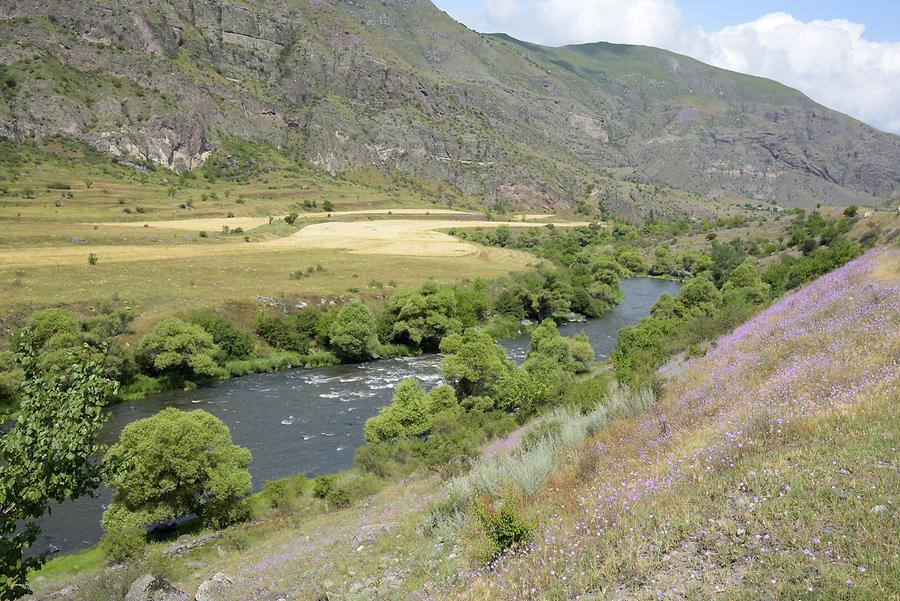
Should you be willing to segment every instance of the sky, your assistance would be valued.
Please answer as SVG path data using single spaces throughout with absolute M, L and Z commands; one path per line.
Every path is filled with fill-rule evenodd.
M 751 1 L 673 0 L 434 0 L 435 4 L 462 23 L 480 32 L 503 32 L 531 42 L 554 45 L 601 41 L 650 45 L 679 52 L 720 67 L 774 79 L 798 89 L 820 103 L 846 113 L 883 130 L 900 134 L 900 0 L 755 0 Z

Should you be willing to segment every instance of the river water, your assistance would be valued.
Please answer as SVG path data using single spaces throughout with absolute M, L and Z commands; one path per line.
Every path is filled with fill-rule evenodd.
M 291 370 L 275 373 L 254 375 L 222 381 L 187 392 L 175 391 L 113 406 L 110 419 L 101 433 L 101 442 L 113 444 L 124 426 L 136 420 L 151 416 L 163 408 L 174 407 L 185 410 L 203 409 L 219 417 L 230 429 L 235 443 L 251 450 L 252 458 L 251 471 L 255 490 L 268 480 L 303 472 L 310 476 L 344 470 L 352 466 L 354 450 L 364 443 L 363 423 L 391 401 L 394 386 L 404 378 L 415 377 L 427 388 L 441 382 L 438 370 L 440 355 L 424 355 L 419 357 L 388 359 L 357 365 Z M 644 317 L 662 293 L 677 294 L 679 283 L 645 278 L 622 280 L 623 301 L 603 317 L 583 323 L 561 326 L 560 331 L 568 337 L 582 331 L 587 334 L 599 360 L 607 357 L 615 345 L 618 331 Z M 94 545 L 101 537 L 100 519 L 112 492 L 104 487 L 92 498 L 83 498 L 54 507 L 51 514 L 42 520 L 40 537 L 34 547 L 38 552 L 52 545 L 63 551 L 72 551 Z M 531 340 L 525 337 L 501 341 L 513 360 L 522 361 Z

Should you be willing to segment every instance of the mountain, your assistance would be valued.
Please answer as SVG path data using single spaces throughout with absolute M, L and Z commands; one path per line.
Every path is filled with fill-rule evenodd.
M 551 207 L 609 193 L 609 182 L 627 182 L 672 188 L 703 196 L 806 206 L 816 203 L 876 205 L 900 197 L 900 139 L 821 106 L 799 92 L 772 81 L 711 67 L 688 57 L 653 48 L 602 43 L 552 48 L 470 31 L 425 0 L 18 0 L 0 5 L 0 135 L 20 140 L 68 135 L 127 161 L 156 163 L 178 171 L 199 167 L 212 156 L 237 163 L 248 143 L 269 145 L 335 173 L 361 164 L 399 170 L 448 183 L 469 194 Z

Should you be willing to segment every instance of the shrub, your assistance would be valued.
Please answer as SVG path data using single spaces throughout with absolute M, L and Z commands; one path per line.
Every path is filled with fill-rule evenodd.
M 377 326 L 375 317 L 366 305 L 357 299 L 344 305 L 337 313 L 329 328 L 329 344 L 336 355 L 346 362 L 357 362 L 366 360 L 372 357 L 377 350 L 379 343 L 376 331 Z
M 298 499 L 303 493 L 306 486 L 306 478 L 302 475 L 270 481 L 265 484 L 259 496 L 268 508 L 283 511 L 291 511 L 296 507 Z
M 294 315 L 279 315 L 269 316 L 261 313 L 257 318 L 257 334 L 271 346 L 279 350 L 297 352 L 303 354 L 307 354 L 316 338 L 322 318 L 322 314 L 313 309 L 305 309 Z
M 212 336 L 213 342 L 221 349 L 222 361 L 246 359 L 253 351 L 254 345 L 251 333 L 245 329 L 237 326 L 224 316 L 210 311 L 200 311 L 189 316 L 186 322 L 199 326 L 205 331 Z
M 495 559 L 506 551 L 523 547 L 533 538 L 534 528 L 519 517 L 509 503 L 503 503 L 499 512 L 495 513 L 484 507 L 480 504 L 476 505 L 476 514 L 490 542 L 490 553 L 491 559 Z
M 329 213 L 334 211 L 334 207 L 333 203 L 329 200 L 325 200 L 323 203 L 322 207 L 324 212 L 329 212 Z
M 313 482 L 312 492 L 314 497 L 321 499 L 325 499 L 328 495 L 332 488 L 336 477 L 334 474 L 325 474 L 316 477 Z
M 141 340 L 137 353 L 139 363 L 146 373 L 154 375 L 163 375 L 178 380 L 195 377 L 214 376 L 219 370 L 215 357 L 221 352 L 211 335 L 198 325 L 187 323 L 171 316 L 159 324 Z
M 845 216 L 852 219 L 856 216 L 858 211 L 858 207 L 854 205 L 850 205 L 844 209 L 843 214 Z
M 462 329 L 462 323 L 457 317 L 457 301 L 455 293 L 451 288 L 429 282 L 417 289 L 396 294 L 390 299 L 383 315 L 388 330 L 386 342 L 394 342 L 413 345 L 426 350 L 437 350 L 441 339 L 452 333 L 459 333 Z
M 107 532 L 120 528 L 122 523 L 138 523 L 145 525 L 176 519 L 194 513 L 205 526 L 222 527 L 246 517 L 247 508 L 244 498 L 251 490 L 249 467 L 251 457 L 249 451 L 232 443 L 230 431 L 219 419 L 202 410 L 184 412 L 174 408 L 166 408 L 155 415 L 132 423 L 124 428 L 117 443 L 107 451 L 108 481 L 115 492 L 112 502 L 104 515 L 103 526 Z
M 104 533 L 100 541 L 100 547 L 109 563 L 121 563 L 139 556 L 146 546 L 147 526 L 138 515 L 119 509 L 105 512 L 101 523 L 104 529 Z
M 293 225 L 299 217 L 299 214 L 295 212 L 291 212 L 291 213 L 284 217 L 284 221 L 289 225 Z
M 397 387 L 392 402 L 365 423 L 364 432 L 367 442 L 381 442 L 399 438 L 420 436 L 428 431 L 436 418 L 443 413 L 456 414 L 461 413 L 461 409 L 451 388 L 447 386 L 440 386 L 427 393 L 421 389 L 415 379 L 409 378 L 400 383 Z
M 454 389 L 461 400 L 467 397 L 492 394 L 496 386 L 508 372 L 506 353 L 488 334 L 480 330 L 470 328 L 462 335 L 452 334 L 444 338 L 440 344 L 440 350 L 445 356 L 441 363 L 440 370 L 443 377 Z

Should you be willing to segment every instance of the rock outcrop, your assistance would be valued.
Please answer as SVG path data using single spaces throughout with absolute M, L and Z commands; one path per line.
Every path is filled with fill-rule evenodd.
M 159 577 L 150 575 L 144 575 L 133 583 L 125 597 L 124 601 L 189 601 L 189 595 L 173 587 L 165 580 Z
M 457 24 L 426 0 L 360 0 L 352 2 L 253 0 L 19 0 L 0 4 L 0 135 L 23 140 L 59 135 L 75 137 L 124 160 L 158 164 L 177 171 L 199 168 L 217 151 L 228 152 L 236 140 L 290 150 L 333 174 L 359 164 L 399 170 L 443 181 L 492 202 L 511 200 L 549 207 L 584 199 L 600 175 L 627 177 L 631 182 L 670 187 L 713 198 L 735 193 L 759 201 L 806 207 L 817 202 L 873 204 L 900 196 L 900 139 L 820 106 L 798 92 L 768 80 L 725 72 L 683 56 L 651 48 L 602 44 L 548 48 L 497 35 L 481 35 Z

